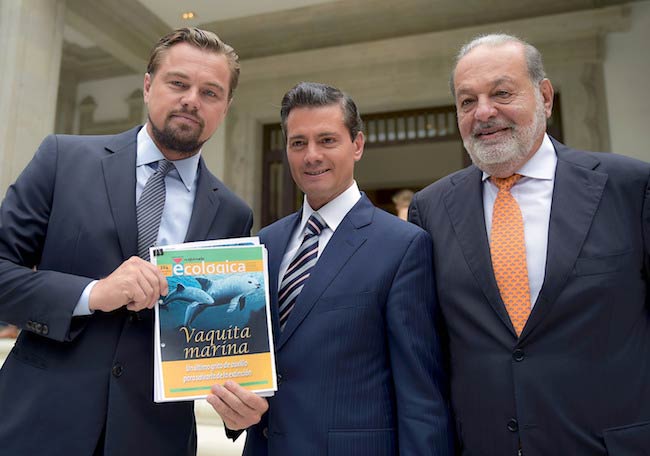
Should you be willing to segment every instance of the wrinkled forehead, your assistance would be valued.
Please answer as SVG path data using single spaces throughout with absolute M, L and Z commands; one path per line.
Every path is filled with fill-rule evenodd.
M 528 78 L 528 71 L 523 46 L 518 43 L 505 43 L 497 45 L 480 45 L 473 49 L 460 59 L 454 71 L 454 84 L 456 91 L 462 90 L 464 85 L 485 82 L 511 81 L 515 82 L 523 78 Z

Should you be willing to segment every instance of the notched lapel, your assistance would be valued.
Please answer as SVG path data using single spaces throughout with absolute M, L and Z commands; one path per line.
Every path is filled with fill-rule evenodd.
M 265 238 L 265 243 L 268 253 L 269 287 L 271 315 L 273 328 L 274 340 L 277 345 L 280 337 L 279 321 L 278 288 L 279 272 L 280 266 L 290 238 L 301 218 L 302 210 L 282 220 L 277 228 L 273 228 Z
M 328 288 L 352 255 L 361 247 L 366 240 L 362 228 L 371 223 L 375 208 L 366 197 L 362 196 L 361 200 L 356 204 L 346 216 L 336 230 L 312 271 L 311 276 L 298 297 L 284 330 L 281 334 L 278 346 L 279 351 L 309 313 L 323 293 Z
M 220 204 L 220 200 L 218 195 L 219 185 L 218 181 L 208 171 L 202 158 L 199 160 L 199 175 L 192 213 L 185 240 L 187 242 L 202 240 L 206 239 L 216 216 Z
M 102 165 L 106 189 L 123 257 L 127 258 L 137 254 L 137 225 L 135 201 L 136 173 L 136 139 L 137 131 L 132 130 L 116 137 L 105 149 L 112 153 L 102 159 Z
M 479 169 L 473 166 L 464 173 L 455 176 L 450 187 L 443 198 L 464 257 L 478 284 L 493 309 L 507 328 L 515 335 L 515 332 L 500 295 L 493 272 L 489 247 L 489 243 L 485 227 L 483 202 L 482 173 Z
M 551 209 L 548 237 L 547 257 L 544 281 L 537 300 L 521 336 L 522 340 L 536 327 L 552 307 L 572 271 L 590 228 L 604 191 L 608 175 L 594 170 L 600 163 L 593 157 L 577 153 L 558 143 L 554 143 L 558 154 L 558 158 Z

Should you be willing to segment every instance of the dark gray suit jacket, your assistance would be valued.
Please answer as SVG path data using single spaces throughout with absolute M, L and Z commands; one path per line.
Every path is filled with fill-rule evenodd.
M 416 194 L 410 210 L 410 219 L 431 233 L 439 300 L 447 333 L 445 340 L 451 378 L 452 404 L 464 454 L 482 456 L 516 455 L 520 445 L 525 456 L 574 455 L 643 455 L 650 449 L 650 311 L 648 299 L 648 274 L 650 243 L 650 164 L 612 154 L 576 151 L 554 141 L 558 159 L 551 210 L 545 276 L 542 289 L 519 340 L 516 336 L 500 296 L 493 273 L 483 213 L 481 171 L 473 166 L 444 178 Z
M 0 422 L 0 452 L 19 455 L 91 455 L 102 432 L 105 432 L 105 454 L 135 455 L 148 454 L 177 456 L 195 454 L 196 441 L 192 403 L 153 404 L 153 314 L 151 310 L 132 315 L 123 308 L 113 312 L 72 318 L 72 312 L 85 286 L 92 280 L 107 276 L 126 259 L 137 254 L 137 228 L 135 206 L 135 170 L 137 128 L 114 136 L 48 136 L 30 163 L 7 193 L 0 210 L 0 318 L 24 329 L 0 372 L 0 407 L 4 414 Z M 195 202 L 186 241 L 249 235 L 253 214 L 246 205 L 209 172 L 201 159 Z

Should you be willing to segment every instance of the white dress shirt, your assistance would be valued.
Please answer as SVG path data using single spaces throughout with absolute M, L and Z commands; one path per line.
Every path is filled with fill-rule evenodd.
M 362 197 L 357 184 L 354 180 L 352 185 L 346 190 L 334 199 L 323 206 L 317 211 L 326 223 L 327 227 L 323 229 L 319 236 L 318 245 L 318 256 L 320 256 L 335 231 L 343 219 L 347 214 L 359 200 Z M 314 211 L 309 204 L 305 195 L 303 206 L 301 222 L 294 231 L 289 241 L 286 249 L 279 269 L 278 284 L 279 289 L 282 279 L 290 263 L 300 246 L 303 240 L 305 228 L 308 220 Z
M 552 142 L 545 133 L 542 144 L 536 152 L 516 173 L 524 176 L 511 188 L 511 193 L 519 205 L 523 217 L 527 266 L 528 271 L 531 303 L 531 309 L 537 299 L 544 280 L 548 241 L 548 233 L 557 157 Z M 494 204 L 498 191 L 497 187 L 489 181 L 489 175 L 483 172 L 483 202 L 486 230 L 490 239 Z

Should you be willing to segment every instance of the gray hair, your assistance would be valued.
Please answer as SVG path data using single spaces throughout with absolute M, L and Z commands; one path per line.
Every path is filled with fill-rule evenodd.
M 510 43 L 516 43 L 524 46 L 524 54 L 530 79 L 536 86 L 546 77 L 541 54 L 538 49 L 529 43 L 515 36 L 501 33 L 499 34 L 487 34 L 476 37 L 464 45 L 456 56 L 450 79 L 450 87 L 452 95 L 455 97 L 454 79 L 454 74 L 457 66 L 460 60 L 471 51 L 477 47 L 483 45 L 494 47 Z
M 287 119 L 291 110 L 295 108 L 304 107 L 321 107 L 339 104 L 342 110 L 344 119 L 344 123 L 349 132 L 352 141 L 354 141 L 359 133 L 363 130 L 363 123 L 356 105 L 350 96 L 334 87 L 319 83 L 309 82 L 301 82 L 288 91 L 283 97 L 281 105 L 281 124 L 285 140 L 287 139 Z

